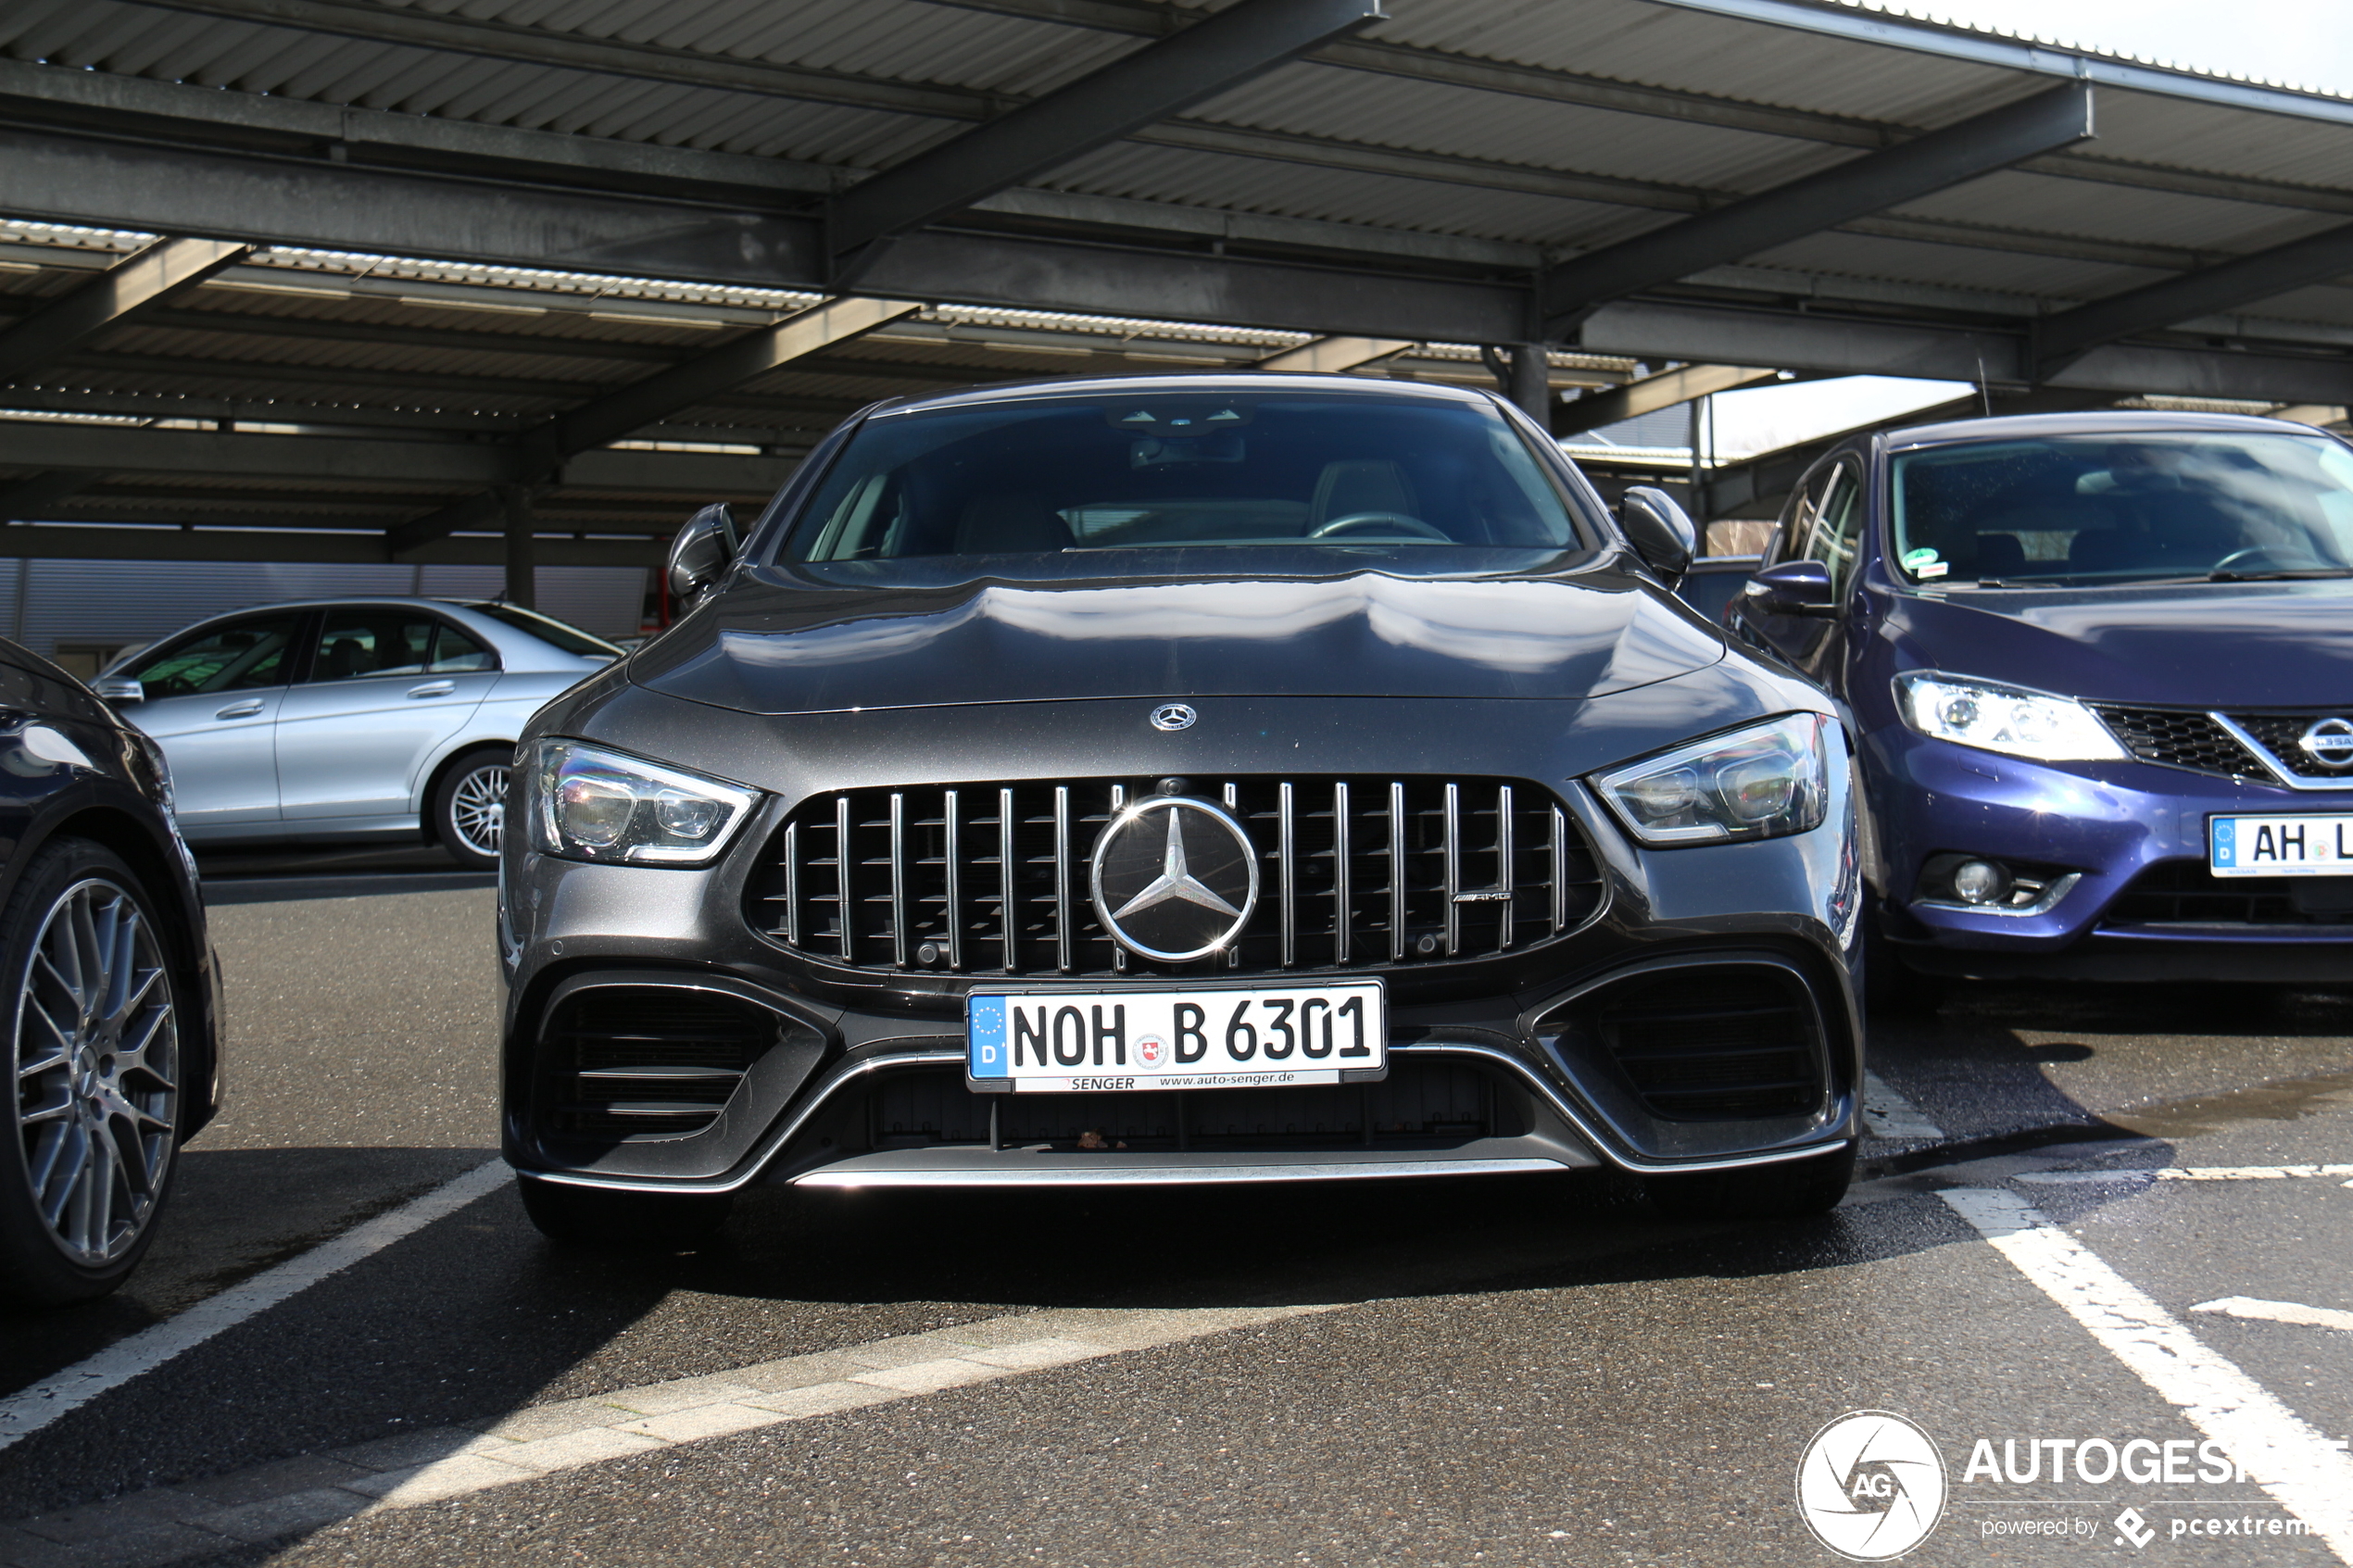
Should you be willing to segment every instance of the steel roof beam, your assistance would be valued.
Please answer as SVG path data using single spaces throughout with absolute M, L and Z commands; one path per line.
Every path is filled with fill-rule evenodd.
M 195 287 L 208 277 L 244 259 L 251 252 L 248 245 L 185 237 L 165 237 L 132 253 L 0 332 L 0 382 L 15 381 L 59 359 L 149 307 Z
M 846 296 L 822 303 L 767 328 L 756 330 L 568 412 L 547 425 L 541 447 L 563 458 L 596 447 L 760 376 L 861 336 L 924 308 L 920 301 Z
M 1554 411 L 1554 433 L 1563 436 L 1600 428 L 1718 393 L 1778 379 L 1779 370 L 1713 364 L 1685 364 L 1680 367 L 1565 404 Z
M 1548 335 L 1565 330 L 1592 307 L 1749 256 L 1923 196 L 2083 139 L 2094 133 L 2091 90 L 2072 83 L 2034 95 L 1685 220 L 1560 264 L 1545 274 L 1541 286 Z
M 1342 373 L 1379 362 L 1418 346 L 1416 341 L 1357 336 L 1326 336 L 1268 357 L 1246 368 L 1261 370 L 1319 373 Z
M 50 470 L 0 486 L 0 521 L 42 521 L 47 509 L 100 480 L 104 475 L 93 471 Z
M 836 257 L 851 255 L 882 237 L 913 231 L 1261 76 L 1316 45 L 1381 19 L 1380 0 L 1238 0 L 1224 9 L 946 143 L 876 174 L 834 199 L 828 217 L 828 243 Z
M 2032 326 L 2036 380 L 2048 380 L 2096 345 L 2208 315 L 2223 313 L 2300 288 L 2353 273 L 2353 225 L 2344 225 L 2227 261 L 2094 301 L 2039 320 Z

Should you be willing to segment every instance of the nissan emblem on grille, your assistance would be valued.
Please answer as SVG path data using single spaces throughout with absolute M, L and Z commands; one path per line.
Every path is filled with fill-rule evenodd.
M 1104 928 L 1123 946 L 1146 959 L 1182 963 L 1221 951 L 1241 933 L 1257 900 L 1259 877 L 1256 854 L 1241 824 L 1219 806 L 1185 797 L 1152 797 L 1126 808 L 1102 831 L 1093 852 L 1090 879 L 1093 902 Z
M 2302 749 L 2316 761 L 2326 767 L 2342 768 L 2353 765 L 2353 722 L 2342 717 L 2331 717 L 2315 721 L 2304 733 L 2299 743 Z
M 1169 703 L 1154 708 L 1149 721 L 1155 729 L 1164 732 L 1175 732 L 1189 728 L 1196 722 L 1198 716 L 1195 709 L 1182 703 Z

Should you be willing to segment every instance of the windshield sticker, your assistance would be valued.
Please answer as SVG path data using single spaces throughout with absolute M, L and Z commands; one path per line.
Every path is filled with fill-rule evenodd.
M 1939 559 L 1939 551 L 1933 547 L 1920 546 L 1906 552 L 1900 558 L 1902 565 L 1918 580 L 1932 580 L 1945 576 L 1949 571 L 1949 564 Z

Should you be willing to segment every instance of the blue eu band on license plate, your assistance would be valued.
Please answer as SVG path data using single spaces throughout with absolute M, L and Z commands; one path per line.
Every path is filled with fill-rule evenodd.
M 1361 1081 L 1378 1076 L 1388 1064 L 1384 990 L 1377 982 L 1313 986 L 973 993 L 968 999 L 968 1076 L 1025 1092 L 1074 1092 L 1298 1085 Z
M 2353 876 L 2353 813 L 2308 813 L 2215 816 L 2209 822 L 2209 871 L 2217 877 L 2249 876 Z

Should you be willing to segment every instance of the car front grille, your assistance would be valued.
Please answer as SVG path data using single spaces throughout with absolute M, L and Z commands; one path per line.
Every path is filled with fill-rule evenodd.
M 1821 1103 L 1823 1087 L 1811 1005 L 1793 979 L 1762 968 L 1713 972 L 1677 971 L 1613 987 L 1595 1016 L 1597 1032 L 1647 1110 L 1663 1120 L 1680 1122 L 1737 1120 L 1804 1114 Z
M 2137 759 L 2226 777 L 2267 778 L 2272 771 L 2210 714 L 2196 710 L 2095 705 L 2095 710 Z
M 889 1074 L 868 1096 L 868 1136 L 876 1150 L 989 1142 L 993 1109 L 999 1145 L 1019 1148 L 1043 1144 L 1076 1148 L 1090 1131 L 1107 1150 L 1283 1148 L 1372 1147 L 1515 1135 L 1525 1130 L 1512 1107 L 1517 1098 L 1477 1066 L 1400 1055 L 1384 1081 L 1361 1085 L 1104 1094 L 975 1095 L 955 1069 L 926 1069 Z
M 2307 731 L 2318 721 L 2347 717 L 2347 712 L 2309 712 L 2306 713 L 2233 713 L 2229 716 L 2285 768 L 2299 778 L 2333 781 L 2353 785 L 2353 769 L 2324 766 L 2299 744 Z
M 602 1139 L 677 1136 L 701 1131 L 713 1122 L 749 1070 L 780 1037 L 781 1020 L 765 1010 L 734 997 L 678 986 L 599 986 L 577 992 L 553 1010 L 541 1045 L 541 1080 L 550 1110 L 546 1123 L 556 1135 Z
M 2165 861 L 2147 867 L 2113 900 L 2102 916 L 2103 927 L 2297 927 L 2353 925 L 2353 879 L 2297 877 L 2214 877 L 2205 865 L 2193 861 Z
M 750 893 L 748 916 L 768 938 L 824 962 L 867 970 L 986 974 L 1216 974 L 1386 967 L 1483 958 L 1520 949 L 1578 929 L 1599 909 L 1604 884 L 1579 828 L 1550 794 L 1528 782 L 1324 777 L 1207 780 L 1186 786 L 1194 797 L 1218 800 L 1247 827 L 1260 867 L 1262 895 L 1247 926 L 1223 954 L 1186 963 L 1146 961 L 1118 947 L 1098 919 L 1089 892 L 1089 859 L 1097 835 L 1122 807 L 1153 791 L 1154 780 L 989 784 L 870 790 L 813 797 L 799 806 L 774 839 Z

